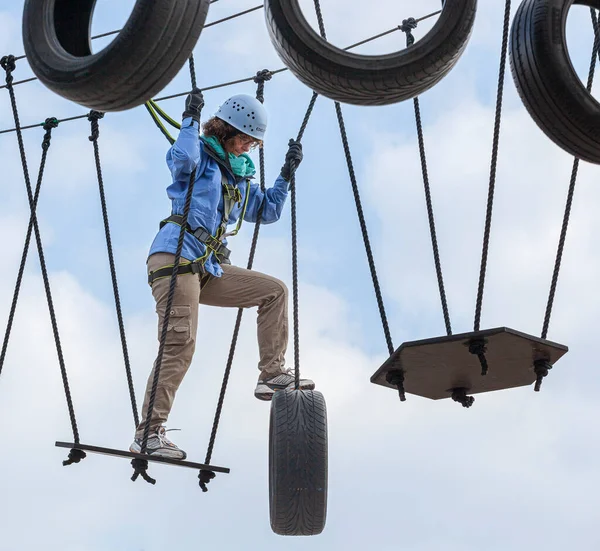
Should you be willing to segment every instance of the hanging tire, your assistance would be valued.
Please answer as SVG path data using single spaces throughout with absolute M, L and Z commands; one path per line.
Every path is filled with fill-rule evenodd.
M 566 44 L 566 22 L 568 11 L 574 3 L 600 9 L 600 0 L 526 0 L 519 6 L 512 24 L 510 40 L 510 61 L 513 78 L 520 97 L 530 115 L 545 135 L 565 151 L 578 158 L 596 164 L 600 164 L 600 105 L 587 90 L 572 66 Z
M 321 392 L 302 390 L 276 391 L 271 404 L 269 440 L 269 487 L 270 519 L 272 530 L 278 535 L 315 535 L 321 533 L 325 527 L 327 504 L 328 463 L 327 421 L 325 400 Z
M 338 48 L 325 41 L 314 31 L 303 16 L 298 0 L 265 0 L 265 16 L 271 40 L 279 56 L 292 73 L 302 82 L 316 92 L 336 101 L 359 105 L 384 105 L 399 102 L 416 97 L 437 84 L 455 65 L 467 44 L 471 34 L 476 12 L 477 0 L 446 0 L 442 12 L 433 28 L 422 38 L 409 48 L 392 54 L 371 56 L 355 54 Z
M 91 53 L 91 20 L 96 0 L 25 0 L 23 16 L 23 42 L 28 61 L 34 73 L 45 86 L 61 96 L 88 108 L 103 112 L 120 111 L 141 105 L 163 89 L 176 75 L 190 56 L 203 28 L 211 0 L 137 0 L 126 25 L 108 46 L 95 54 Z

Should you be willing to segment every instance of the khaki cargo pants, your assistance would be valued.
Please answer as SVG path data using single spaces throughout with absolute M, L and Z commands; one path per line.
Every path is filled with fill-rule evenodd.
M 178 276 L 173 301 L 150 427 L 151 430 L 165 423 L 174 401 L 175 395 L 191 363 L 196 346 L 199 304 L 224 307 L 247 308 L 258 307 L 257 331 L 258 335 L 260 379 L 281 373 L 288 341 L 288 289 L 282 281 L 262 273 L 230 265 L 222 265 L 223 273 L 221 277 L 214 277 L 209 275 L 189 274 Z M 170 283 L 170 277 L 155 280 L 152 286 L 158 317 L 158 337 L 160 341 Z M 174 262 L 174 255 L 166 253 L 157 253 L 150 256 L 147 264 L 149 272 Z M 142 420 L 137 430 L 138 438 L 143 435 L 154 375 L 154 366 L 148 380 L 142 411 Z

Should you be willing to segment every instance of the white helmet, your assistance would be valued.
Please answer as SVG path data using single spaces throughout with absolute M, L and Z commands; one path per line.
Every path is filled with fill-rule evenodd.
M 241 132 L 257 139 L 263 140 L 267 125 L 267 113 L 262 103 L 252 96 L 243 94 L 239 94 L 231 97 L 222 104 L 215 115 L 218 118 L 226 122 Z

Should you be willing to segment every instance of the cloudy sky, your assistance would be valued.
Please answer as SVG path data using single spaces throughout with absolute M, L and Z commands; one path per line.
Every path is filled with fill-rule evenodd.
M 433 401 L 412 395 L 401 404 L 396 393 L 368 382 L 388 355 L 373 291 L 332 101 L 320 97 L 304 140 L 305 159 L 297 176 L 300 279 L 301 372 L 315 380 L 327 403 L 329 430 L 329 504 L 326 531 L 312 538 L 281 538 L 270 531 L 268 512 L 268 406 L 253 398 L 257 358 L 254 311 L 246 312 L 212 462 L 232 469 L 214 479 L 206 495 L 199 490 L 196 471 L 152 464 L 156 486 L 132 481 L 129 460 L 90 454 L 80 465 L 62 467 L 67 452 L 53 442 L 72 438 L 35 245 L 31 248 L 13 331 L 0 382 L 0 416 L 4 448 L 0 455 L 0 551 L 135 551 L 201 548 L 220 550 L 267 549 L 458 551 L 525 549 L 599 549 L 598 395 L 600 388 L 595 355 L 600 299 L 596 290 L 600 274 L 597 168 L 582 162 L 549 337 L 570 347 L 567 355 L 557 363 L 538 394 L 530 387 L 476 396 L 475 406 L 466 410 L 450 400 Z M 114 307 L 88 123 L 84 118 L 55 129 L 39 205 L 39 221 L 81 439 L 84 443 L 127 449 L 134 432 Z M 453 71 L 421 100 L 434 206 L 453 331 L 472 330 L 487 190 L 504 2 L 481 1 L 470 45 Z M 412 103 L 382 107 L 342 106 L 394 343 L 445 334 L 430 245 Z M 544 137 L 522 106 L 508 71 L 488 272 L 481 328 L 505 326 L 540 335 L 573 159 Z M 165 190 L 170 181 L 164 158 L 168 145 L 142 107 L 107 116 L 101 122 L 100 148 L 131 361 L 139 401 L 157 349 L 154 301 L 145 280 L 145 259 L 159 221 L 170 212 Z M 178 395 L 168 426 L 183 429 L 172 438 L 197 462 L 204 458 L 236 310 L 201 309 L 199 351 Z M 200 87 L 251 76 L 259 70 L 280 68 L 261 10 L 204 31 L 194 52 Z M 4 236 L 0 280 L 0 324 L 6 324 L 28 219 L 27 196 L 14 132 L 0 135 L 0 227 Z M 410 16 L 419 17 L 439 8 L 438 0 L 376 0 L 371 3 L 322 0 L 329 39 L 340 47 L 388 29 Z M 270 120 L 266 147 L 268 186 L 279 172 L 289 138 L 296 135 L 312 92 L 287 72 L 275 76 L 265 91 Z M 87 109 L 62 99 L 35 81 L 16 88 L 22 125 L 83 114 Z M 281 278 L 291 287 L 290 220 L 288 206 L 280 223 L 262 228 L 255 268 Z M 585 81 L 592 43 L 589 9 L 576 5 L 569 18 L 568 35 L 573 65 Z M 0 54 L 23 54 L 20 26 L 23 1 L 0 0 Z M 93 34 L 118 29 L 126 20 L 134 0 L 98 0 Z M 31 179 L 37 178 L 43 129 L 24 131 Z M 257 5 L 257 0 L 221 0 L 210 7 L 209 22 Z M 206 92 L 205 118 L 230 94 L 256 92 L 254 83 Z M 403 47 L 404 36 L 397 32 L 359 51 L 380 54 Z M 245 266 L 252 232 L 250 224 L 232 243 L 235 263 Z M 14 127 L 7 91 L 0 89 L 0 130 Z M 189 90 L 189 73 L 186 66 L 160 95 Z M 176 119 L 183 109 L 183 98 L 161 104 Z M 17 81 L 32 75 L 24 59 L 14 72 Z M 314 23 L 311 0 L 302 1 L 303 10 Z M 431 27 L 431 21 L 414 31 L 418 39 Z

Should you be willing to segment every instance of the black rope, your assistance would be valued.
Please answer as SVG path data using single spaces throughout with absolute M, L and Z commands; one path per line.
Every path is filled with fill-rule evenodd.
M 544 319 L 541 338 L 546 339 L 548 331 L 562 259 L 574 194 L 578 174 L 579 162 L 579 158 L 574 158 L 570 181 L 562 225 L 548 299 Z M 595 74 L 596 59 L 600 51 L 600 35 L 596 11 L 590 7 L 590 11 L 594 33 L 594 42 L 587 83 L 587 91 L 591 92 Z
M 394 348 L 391 336 L 376 269 L 363 210 L 349 145 L 343 116 L 340 103 L 335 101 L 335 107 L 346 159 L 353 192 L 366 252 L 379 310 L 384 331 L 384 334 L 390 356 L 394 352 Z M 320 0 L 314 0 L 315 9 L 320 32 L 323 39 L 326 39 L 326 33 L 320 4 Z
M 1 352 L 0 353 L 0 374 L 1 374 L 5 359 L 9 342 L 23 277 L 30 244 L 34 218 L 30 213 L 30 217 L 28 226 L 16 283 L 10 310 Z M 38 178 L 34 194 L 33 205 L 34 212 L 37 207 L 45 164 L 48 150 L 50 145 L 51 133 L 52 128 L 55 128 L 58 124 L 55 119 L 47 119 L 45 125 L 47 126 L 42 145 L 42 155 Z
M 88 115 L 88 119 L 91 124 L 91 134 L 89 139 L 93 144 L 95 161 L 104 226 L 111 277 L 117 317 L 129 391 L 131 402 L 135 426 L 139 426 L 139 420 L 134 387 L 127 344 L 119 292 L 118 283 L 113 252 L 109 221 L 101 165 L 98 142 L 99 134 L 99 120 L 104 117 L 104 113 L 92 110 Z
M 0 59 L 0 65 L 6 72 L 6 82 L 9 93 L 15 124 L 19 149 L 21 158 L 29 204 L 31 213 L 30 222 L 33 226 L 47 300 L 62 378 L 75 444 L 80 444 L 79 434 L 63 356 L 59 333 L 50 287 L 49 279 L 44 256 L 42 243 L 36 215 L 36 205 L 30 179 L 20 125 L 19 117 L 14 90 L 12 85 L 13 79 L 12 73 L 16 68 L 14 56 L 5 56 Z M 43 161 L 50 144 L 51 130 L 58 125 L 57 119 L 47 119 L 44 125 L 46 132 L 43 142 Z M 38 188 L 41 183 L 43 165 L 38 178 Z
M 300 386 L 300 348 L 299 325 L 299 295 L 298 272 L 297 222 L 297 207 L 295 177 L 295 171 L 292 171 L 289 188 L 290 194 L 291 228 L 292 250 L 292 284 L 293 306 L 293 330 L 294 352 L 295 388 L 297 391 Z M 296 139 L 296 141 L 301 141 L 313 111 L 318 95 L 314 91 Z
M 487 375 L 488 371 L 488 365 L 486 357 L 486 341 L 483 339 L 474 339 L 469 342 L 469 352 L 472 354 L 477 356 L 479 360 L 481 368 L 481 375 L 483 376 Z
M 258 72 L 254 78 L 254 82 L 257 84 L 257 88 L 256 97 L 259 102 L 264 103 L 264 87 L 266 81 L 270 81 L 272 77 L 272 74 L 269 70 L 265 69 Z M 259 153 L 263 154 L 262 147 Z M 260 184 L 263 184 L 262 179 Z
M 189 59 L 190 78 L 191 77 L 192 90 L 196 89 L 197 87 L 197 82 L 196 75 L 194 57 L 192 53 Z
M 86 457 L 86 453 L 82 450 L 77 448 L 72 448 L 69 453 L 68 459 L 62 462 L 63 466 L 67 466 L 72 464 L 76 464 L 80 463 L 80 461 Z
M 206 455 L 204 463 L 210 464 L 220 420 L 229 378 L 233 362 L 244 309 L 239 307 L 238 311 L 223 379 Z M 264 206 L 264 201 L 259 208 L 254 230 L 247 267 L 248 271 L 252 269 L 259 236 L 260 227 Z M 255 81 L 257 84 L 256 98 L 262 103 L 264 103 L 264 83 L 272 78 L 271 74 L 268 70 L 258 71 L 255 77 Z M 199 474 L 199 484 L 203 492 L 207 491 L 207 485 L 216 475 L 213 471 L 205 470 L 201 470 Z M 260 183 L 260 189 L 265 193 L 265 170 L 264 151 L 262 147 L 259 149 Z
M 397 387 L 399 393 L 400 401 L 406 401 L 405 391 L 404 384 L 404 371 L 399 369 L 395 369 L 387 372 L 386 377 L 387 382 Z
M 451 335 L 452 331 L 441 265 L 439 249 L 436 232 L 428 172 L 427 161 L 425 149 L 419 99 L 418 97 L 413 99 L 421 164 L 426 202 L 434 260 L 443 314 L 447 335 Z M 413 18 L 409 18 L 402 23 L 400 30 L 406 33 L 407 47 L 413 46 L 415 41 L 412 31 L 417 27 L 417 20 Z
M 481 314 L 488 255 L 495 185 L 501 120 L 505 71 L 510 21 L 511 0 L 506 0 L 505 7 L 503 32 L 498 84 L 494 131 L 491 164 L 490 177 L 483 244 L 475 315 L 474 326 L 474 331 L 480 331 Z
M 148 466 L 148 461 L 144 459 L 134 458 L 131 463 L 132 467 L 134 468 L 134 472 L 131 478 L 131 480 L 135 482 L 140 475 L 146 482 L 154 485 L 157 481 L 151 477 L 147 474 Z
M 143 438 L 140 453 L 144 454 L 146 451 L 154 407 L 167 334 L 168 324 L 173 303 L 179 267 L 188 217 L 190 209 L 192 196 L 195 183 L 196 167 L 194 167 L 191 172 L 186 198 L 184 206 L 183 217 L 174 262 L 173 270 L 170 281 L 170 285 L 162 328 L 158 354 L 155 362 L 153 382 L 145 420 Z M 139 473 L 149 483 L 152 479 L 145 477 L 145 471 L 147 467 L 145 460 L 137 461 L 135 459 L 130 463 L 134 469 L 134 475 L 131 480 L 136 480 Z
M 548 360 L 542 359 L 534 361 L 534 372 L 536 375 L 536 380 L 534 388 L 534 391 L 539 392 L 542 382 L 543 378 L 547 376 L 552 366 Z
M 460 403 L 463 407 L 468 408 L 472 406 L 475 400 L 475 398 L 471 396 L 466 396 L 467 389 L 463 388 L 456 388 L 452 390 L 451 397 L 453 401 Z
M 360 225 L 372 279 L 379 311 L 389 354 L 393 354 L 394 348 L 391 336 L 383 299 L 379 282 L 372 250 L 370 242 L 357 182 L 355 174 L 344 121 L 341 108 L 339 102 L 335 102 L 335 107 L 345 154 Z

